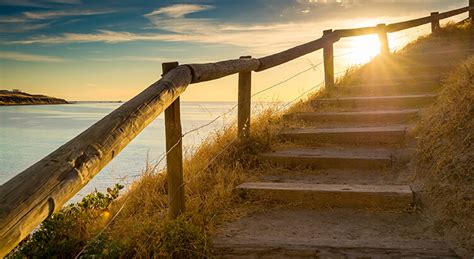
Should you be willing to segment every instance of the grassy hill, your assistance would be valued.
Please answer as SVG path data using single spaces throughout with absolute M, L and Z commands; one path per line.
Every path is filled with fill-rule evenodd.
M 10 92 L 2 91 L 0 94 L 0 106 L 9 105 L 28 105 L 51 104 L 65 104 L 69 103 L 66 100 L 58 98 L 42 95 L 34 95 L 26 93 L 20 92 Z

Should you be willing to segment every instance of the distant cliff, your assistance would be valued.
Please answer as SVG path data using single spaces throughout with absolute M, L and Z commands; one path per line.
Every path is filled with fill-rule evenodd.
M 29 105 L 52 104 L 65 104 L 69 103 L 66 100 L 48 96 L 42 95 L 34 95 L 26 93 L 20 92 L 0 91 L 0 106 L 9 105 Z

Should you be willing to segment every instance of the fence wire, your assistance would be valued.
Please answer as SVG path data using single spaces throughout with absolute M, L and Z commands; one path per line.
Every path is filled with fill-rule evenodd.
M 157 161 L 151 169 L 147 167 L 147 170 L 154 172 L 166 170 L 167 167 L 159 168 L 159 166 L 170 152 L 171 152 L 182 142 L 183 138 L 191 134 L 209 126 L 233 111 L 240 105 L 238 103 L 225 112 L 219 115 L 207 123 L 204 124 L 187 131 L 181 135 L 180 139 L 167 151 L 162 153 Z M 322 65 L 323 61 L 318 63 L 307 68 L 281 81 L 259 91 L 251 95 L 252 98 L 277 87 L 307 72 L 315 69 Z M 126 198 L 117 212 L 99 233 L 86 244 L 81 251 L 77 254 L 75 258 L 79 258 L 86 250 L 88 246 L 94 242 L 111 224 L 117 217 L 123 209 L 127 202 L 129 196 L 126 196 Z M 295 98 L 291 100 L 277 109 L 276 112 L 280 112 L 296 101 L 301 99 L 306 95 L 324 85 L 324 80 L 319 83 L 306 90 Z M 240 139 L 236 138 L 231 141 L 204 166 L 199 172 L 202 172 L 208 169 L 222 154 L 239 141 Z M 417 37 L 422 36 L 422 34 L 418 35 L 421 31 L 428 29 L 426 28 L 421 28 L 417 30 L 392 39 L 390 40 L 399 40 L 413 36 Z M 407 54 L 410 55 L 444 54 L 463 51 L 474 51 L 474 48 L 441 52 L 434 52 L 415 54 Z M 184 180 L 178 191 L 200 174 L 193 174 Z M 351 51 L 334 56 L 335 59 L 349 55 L 357 51 L 356 49 Z M 124 180 L 129 177 L 133 178 L 142 176 L 143 174 L 131 175 L 133 176 L 128 175 L 121 179 Z M 333 74 L 338 75 L 345 73 L 351 69 L 351 67 Z M 171 203 L 176 194 L 172 195 L 169 202 Z M 404 45 L 415 39 L 411 37 Z

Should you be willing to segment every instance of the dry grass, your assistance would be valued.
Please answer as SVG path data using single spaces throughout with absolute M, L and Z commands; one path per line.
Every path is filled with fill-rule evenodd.
M 84 254 L 129 257 L 206 257 L 210 251 L 209 236 L 215 233 L 219 226 L 226 222 L 240 217 L 250 212 L 261 208 L 260 204 L 245 202 L 234 191 L 235 186 L 243 182 L 257 178 L 260 172 L 267 170 L 269 165 L 259 163 L 254 156 L 261 152 L 270 150 L 277 141 L 277 134 L 282 125 L 281 112 L 273 110 L 268 110 L 252 121 L 251 136 L 248 141 L 242 142 L 236 140 L 236 129 L 233 127 L 225 129 L 209 137 L 184 164 L 186 201 L 186 213 L 179 220 L 170 220 L 167 216 L 168 199 L 165 173 L 161 173 L 151 166 L 147 167 L 142 177 L 132 185 L 128 192 L 112 205 L 111 215 L 116 215 L 102 234 L 88 244 Z M 426 200 L 436 202 L 435 210 L 438 214 L 442 224 L 472 230 L 459 240 L 473 247 L 468 235 L 474 233 L 473 224 L 465 221 L 472 214 L 474 201 L 472 168 L 473 96 L 474 91 L 472 74 L 474 61 L 471 59 L 451 80 L 441 98 L 441 105 L 434 107 L 424 120 L 420 129 L 421 143 L 419 148 L 421 153 L 419 177 L 430 190 Z M 334 89 L 320 91 L 290 107 L 289 112 L 314 111 L 325 107 L 314 106 L 313 100 L 320 97 L 332 97 L 354 93 L 353 85 L 361 83 L 380 74 L 374 72 L 384 60 L 378 57 L 368 64 L 351 69 L 339 79 Z M 446 30 L 449 35 L 461 37 L 453 24 Z M 413 44 L 404 49 L 402 53 L 418 48 L 418 44 Z M 468 25 L 461 34 L 472 34 L 472 26 Z M 103 230 L 104 222 L 97 223 Z M 376 91 L 381 89 L 368 89 L 367 91 Z M 89 236 L 96 235 L 100 232 L 96 231 Z M 429 38 L 418 40 L 422 43 Z
M 252 135 L 250 140 L 246 142 L 236 141 L 236 128 L 228 128 L 208 138 L 191 158 L 185 161 L 186 214 L 178 222 L 167 219 L 166 175 L 149 168 L 140 180 L 114 205 L 113 214 L 120 210 L 120 214 L 105 231 L 106 249 L 110 249 L 111 243 L 120 247 L 120 256 L 150 257 L 155 256 L 182 256 L 182 249 L 190 249 L 184 255 L 194 257 L 203 257 L 209 254 L 209 236 L 213 234 L 221 224 L 240 217 L 263 206 L 244 201 L 234 192 L 234 188 L 241 182 L 257 178 L 260 172 L 267 170 L 269 165 L 259 164 L 255 157 L 258 153 L 271 149 L 277 138 L 277 133 L 282 124 L 280 112 L 268 110 L 252 123 Z M 472 208 L 473 201 L 467 192 L 472 185 L 472 177 L 464 167 L 458 171 L 447 176 L 447 168 L 451 172 L 459 164 L 450 162 L 455 150 L 466 150 L 471 144 L 471 156 L 457 157 L 455 161 L 462 162 L 464 166 L 469 165 L 470 158 L 472 167 L 472 143 L 472 135 L 466 136 L 467 129 L 460 127 L 468 123 L 442 125 L 442 119 L 433 117 L 439 122 L 440 135 L 426 134 L 420 145 L 421 154 L 441 155 L 441 147 L 445 148 L 445 156 L 432 165 L 437 167 L 438 172 L 431 169 L 420 171 L 420 177 L 434 180 L 426 183 L 432 191 L 432 200 L 449 197 L 442 202 L 438 202 L 439 212 L 443 215 L 442 219 L 457 223 L 468 218 L 469 211 L 465 208 Z M 319 97 L 331 97 L 350 94 L 356 91 L 349 86 L 364 83 L 369 79 L 380 76 L 380 62 L 388 62 L 381 58 L 376 58 L 368 64 L 350 69 L 337 82 L 337 86 L 333 89 L 320 91 L 292 106 L 287 112 L 295 112 L 319 110 L 323 108 L 314 106 L 313 100 Z M 472 105 L 472 99 L 468 99 L 466 92 L 474 93 L 473 89 L 467 86 L 465 80 L 452 78 L 458 83 L 445 90 L 444 102 L 452 106 L 456 106 L 455 100 L 462 97 L 464 105 Z M 461 119 L 469 118 L 472 127 L 472 106 L 467 107 L 461 106 L 452 111 L 448 108 L 437 107 L 432 113 L 447 116 L 457 122 L 466 122 Z M 467 25 L 458 30 L 455 25 L 450 25 L 442 33 L 441 37 L 462 38 L 472 33 L 472 25 Z M 182 236 L 194 231 L 186 231 L 186 224 L 197 227 L 200 235 L 190 238 L 201 242 L 194 243 Z M 416 44 L 411 44 L 399 53 L 408 53 L 415 50 L 426 41 L 430 40 L 433 36 L 420 38 Z M 453 137 L 453 145 L 442 146 L 432 140 L 447 134 Z M 185 231 L 178 233 L 177 239 L 169 239 L 170 226 L 177 226 L 184 226 Z M 393 67 L 381 72 L 389 74 L 399 68 Z M 382 89 L 366 89 L 364 94 L 371 91 L 377 92 Z M 429 125 L 433 122 L 425 118 L 424 125 Z M 421 160 L 426 162 L 434 158 L 429 156 Z M 472 222 L 468 225 L 458 225 L 462 227 L 472 227 Z M 447 185 L 452 187 L 444 189 L 439 187 Z
M 434 217 L 436 226 L 448 236 L 452 238 L 453 243 L 460 247 L 463 254 L 474 256 L 474 137 L 474 55 L 449 76 L 435 105 L 426 111 L 418 127 L 417 134 L 419 139 L 418 144 L 418 156 L 417 177 L 426 192 L 421 197 L 428 214 Z
M 254 155 L 258 153 L 269 149 L 271 144 L 274 140 L 280 120 L 279 114 L 271 110 L 266 110 L 252 124 L 252 134 L 249 141 L 241 142 L 236 140 L 236 128 L 225 129 L 211 136 L 202 144 L 194 155 L 184 163 L 184 174 L 186 201 L 186 213 L 179 222 L 196 226 L 199 230 L 201 237 L 192 237 L 196 239 L 202 238 L 205 242 L 209 241 L 208 237 L 214 233 L 219 225 L 225 222 L 239 217 L 256 208 L 255 206 L 241 201 L 239 197 L 234 191 L 234 187 L 246 180 L 250 180 L 256 177 L 253 169 L 258 165 Z M 120 255 L 127 256 L 147 257 L 154 256 L 179 256 L 184 246 L 189 246 L 189 241 L 182 245 L 175 244 L 171 251 L 168 243 L 172 241 L 164 239 L 164 234 L 172 230 L 164 228 L 168 225 L 177 223 L 167 218 L 167 210 L 168 204 L 166 180 L 166 173 L 157 172 L 153 167 L 148 167 L 141 179 L 133 184 L 130 190 L 112 207 L 112 214 L 116 214 L 120 210 L 119 214 L 105 231 L 106 243 L 105 250 L 112 246 L 120 247 Z M 204 257 L 209 251 L 209 244 L 203 242 L 201 247 L 189 248 L 185 256 Z M 175 243 L 181 240 L 171 240 Z

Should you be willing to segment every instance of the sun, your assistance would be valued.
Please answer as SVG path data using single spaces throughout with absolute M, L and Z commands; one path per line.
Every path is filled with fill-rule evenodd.
M 355 64 L 360 64 L 369 62 L 369 61 L 380 53 L 380 43 L 377 35 L 368 35 L 366 36 L 362 36 L 351 39 L 348 45 L 349 46 L 348 51 L 347 59 L 350 63 Z

